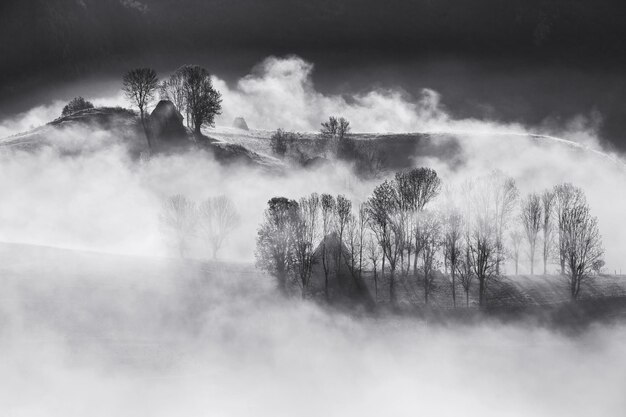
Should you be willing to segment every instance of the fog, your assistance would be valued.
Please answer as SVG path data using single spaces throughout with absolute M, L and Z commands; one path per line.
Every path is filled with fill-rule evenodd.
M 405 415 L 426 414 L 440 417 L 452 414 L 498 416 L 556 416 L 619 415 L 626 405 L 623 393 L 626 365 L 623 359 L 626 335 L 624 326 L 593 327 L 581 334 L 569 336 L 540 327 L 521 324 L 503 325 L 487 318 L 475 324 L 455 325 L 430 324 L 417 318 L 352 316 L 327 310 L 308 301 L 283 299 L 275 292 L 270 278 L 229 268 L 204 276 L 196 264 L 151 260 L 0 246 L 0 254 L 13 262 L 3 267 L 5 279 L 1 299 L 0 388 L 0 409 L 8 416 L 172 416 L 224 415 L 233 416 Z
M 364 200 L 376 183 L 358 181 L 347 166 L 339 165 L 314 171 L 293 169 L 285 176 L 261 175 L 253 169 L 242 167 L 224 168 L 202 153 L 173 156 L 158 156 L 140 163 L 129 160 L 113 133 L 76 127 L 55 133 L 52 141 L 57 147 L 34 153 L 1 152 L 0 188 L 3 192 L 0 236 L 2 240 L 152 256 L 169 254 L 157 221 L 162 199 L 177 192 L 199 201 L 212 195 L 227 194 L 241 208 L 244 222 L 222 252 L 225 259 L 250 261 L 253 257 L 254 236 L 266 201 L 277 194 L 296 198 L 311 192 L 344 193 L 357 200 Z M 622 269 L 626 232 L 622 217 L 626 209 L 626 195 L 620 192 L 626 184 L 623 157 L 604 149 L 604 143 L 597 133 L 602 121 L 601 114 L 582 115 L 560 123 L 547 119 L 542 130 L 533 130 L 517 124 L 503 124 L 487 120 L 455 119 L 448 114 L 440 96 L 434 91 L 425 89 L 419 101 L 412 101 L 400 90 L 373 90 L 350 96 L 330 95 L 317 92 L 312 80 L 313 64 L 294 56 L 283 58 L 270 57 L 257 65 L 249 75 L 230 86 L 215 76 L 214 83 L 224 98 L 222 115 L 217 120 L 217 126 L 230 126 L 234 117 L 243 116 L 252 129 L 314 131 L 328 115 L 342 115 L 349 119 L 354 132 L 424 132 L 452 134 L 459 139 L 461 151 L 453 160 L 415 155 L 415 164 L 436 168 L 446 183 L 453 184 L 499 169 L 515 178 L 522 193 L 541 190 L 567 180 L 585 189 L 594 213 L 598 216 L 606 250 L 607 269 L 613 271 Z M 18 133 L 20 129 L 43 124 L 59 114 L 62 103 L 55 102 L 49 106 L 42 106 L 1 124 L 4 133 Z M 112 91 L 109 96 L 91 98 L 95 105 L 128 105 L 119 91 Z M 73 158 L 59 158 L 55 148 L 83 150 L 83 155 Z M 531 141 L 526 135 L 530 133 L 546 134 L 554 137 Z M 447 136 L 440 136 L 439 141 L 452 140 Z
M 0 411 L 9 416 L 51 416 L 342 415 L 410 415 L 555 416 L 619 415 L 624 411 L 626 328 L 623 324 L 608 327 L 598 325 L 574 336 L 524 323 L 504 325 L 493 320 L 461 325 L 435 324 L 411 317 L 354 315 L 329 311 L 309 301 L 280 299 L 269 276 L 251 270 L 256 232 L 267 200 L 276 194 L 296 198 L 312 192 L 343 193 L 356 201 L 364 200 L 380 180 L 360 181 L 344 163 L 309 171 L 293 167 L 281 176 L 243 165 L 223 166 L 206 153 L 200 152 L 132 160 L 120 140 L 112 132 L 72 126 L 50 134 L 55 145 L 28 152 L 0 148 L 0 241 L 96 252 L 58 252 L 11 244 L 0 249 L 5 287 L 0 293 L 0 393 Z M 448 115 L 437 92 L 425 89 L 420 100 L 411 102 L 401 90 L 373 90 L 348 97 L 320 94 L 311 81 L 312 65 L 298 58 L 269 58 L 233 86 L 215 78 L 215 85 L 224 95 L 224 111 L 217 125 L 229 125 L 234 117 L 243 116 L 252 129 L 314 131 L 329 114 L 343 115 L 350 120 L 355 132 L 452 132 L 460 139 L 460 153 L 454 161 L 415 155 L 415 164 L 435 167 L 447 184 L 455 184 L 498 168 L 517 179 L 522 194 L 570 181 L 586 190 L 593 212 L 599 217 L 609 271 L 623 267 L 626 204 L 624 167 L 620 155 L 602 153 L 603 141 L 596 135 L 601 115 L 584 115 L 561 124 L 546 120 L 543 133 L 575 141 L 568 145 L 555 138 L 529 140 L 525 126 L 480 120 L 457 120 Z M 223 260 L 244 264 L 204 271 L 199 263 L 172 260 L 176 251 L 165 238 L 158 219 L 164 197 L 179 193 L 198 201 L 221 193 L 230 197 L 239 209 L 243 222 L 220 253 Z M 59 113 L 63 103 L 51 103 L 0 124 L 0 133 L 11 134 L 45 123 Z M 93 100 L 96 105 L 125 105 L 117 90 Z M 201 260 L 210 252 L 198 242 L 190 257 Z M 58 150 L 78 149 L 82 152 L 67 156 Z M 445 134 L 435 140 L 453 140 Z

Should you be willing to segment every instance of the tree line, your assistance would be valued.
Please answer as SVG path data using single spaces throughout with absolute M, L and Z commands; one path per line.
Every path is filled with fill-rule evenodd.
M 444 187 L 436 171 L 428 167 L 399 172 L 376 186 L 366 201 L 354 203 L 343 195 L 312 194 L 297 201 L 283 197 L 274 197 L 269 202 L 257 235 L 256 253 L 257 265 L 275 277 L 280 290 L 288 294 L 291 283 L 297 284 L 303 297 L 307 296 L 315 264 L 319 264 L 324 277 L 325 297 L 329 299 L 329 264 L 346 267 L 357 284 L 366 273 L 372 277 L 377 300 L 381 285 L 387 285 L 390 303 L 398 302 L 397 285 L 410 279 L 422 288 L 426 305 L 436 288 L 436 276 L 445 276 L 451 286 L 452 303 L 456 307 L 458 303 L 457 287 L 461 287 L 465 296 L 465 304 L 469 306 L 470 291 L 477 285 L 478 305 L 484 306 L 489 285 L 504 274 L 505 261 L 512 260 L 517 274 L 522 249 L 527 248 L 530 272 L 534 273 L 535 255 L 540 242 L 545 275 L 550 260 L 555 259 L 568 282 L 572 300 L 578 298 L 582 282 L 598 273 L 603 264 L 603 251 L 597 218 L 592 215 L 582 190 L 569 183 L 556 185 L 553 189 L 520 197 L 514 180 L 499 171 L 468 181 L 457 187 Z M 328 247 L 328 236 L 333 236 L 339 244 Z

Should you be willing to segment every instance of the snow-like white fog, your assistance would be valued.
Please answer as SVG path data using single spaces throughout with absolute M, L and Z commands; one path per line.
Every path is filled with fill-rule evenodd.
M 621 415 L 624 408 L 626 330 L 625 326 L 594 326 L 583 333 L 569 336 L 544 328 L 519 323 L 506 325 L 486 319 L 474 324 L 453 325 L 433 324 L 411 317 L 352 317 L 297 299 L 286 300 L 278 296 L 269 277 L 242 273 L 233 268 L 202 275 L 198 265 L 176 262 L 6 247 L 0 245 L 0 255 L 13 261 L 3 266 L 4 285 L 0 301 L 0 391 L 0 410 L 6 416 L 105 417 L 222 415 L 227 416 L 374 416 L 381 415 L 556 416 Z
M 221 165 L 204 152 L 131 160 L 111 132 L 72 127 L 56 133 L 55 142 L 89 151 L 66 157 L 49 147 L 30 152 L 0 149 L 0 240 L 125 255 L 141 255 L 142 259 L 96 255 L 68 255 L 67 263 L 53 255 L 30 256 L 32 249 L 1 248 L 0 275 L 7 278 L 0 300 L 0 414 L 10 416 L 245 416 L 256 415 L 289 416 L 405 415 L 556 416 L 621 415 L 626 408 L 626 360 L 626 326 L 596 326 L 575 337 L 529 325 L 488 322 L 455 326 L 433 325 L 408 317 L 356 317 L 326 311 L 310 302 L 280 299 L 268 276 L 215 271 L 203 278 L 196 265 L 167 260 L 174 252 L 163 237 L 158 218 L 163 198 L 178 193 L 198 201 L 221 193 L 230 197 L 239 209 L 243 223 L 222 250 L 223 260 L 253 262 L 256 229 L 267 200 L 276 194 L 296 198 L 312 192 L 343 193 L 356 200 L 364 200 L 377 182 L 360 181 L 343 164 L 311 170 L 293 169 L 283 175 L 268 174 L 252 167 Z M 594 134 L 595 119 L 582 117 L 559 126 L 546 122 L 543 132 L 577 141 L 579 148 L 550 139 L 529 140 L 522 125 L 451 118 L 435 92 L 426 90 L 416 103 L 399 91 L 372 91 L 347 97 L 320 94 L 311 82 L 312 65 L 294 57 L 285 59 L 269 58 L 234 86 L 215 78 L 215 85 L 224 95 L 224 113 L 217 122 L 228 126 L 235 116 L 244 116 L 250 128 L 314 131 L 329 114 L 348 117 L 355 132 L 456 132 L 460 140 L 460 163 L 415 155 L 415 164 L 435 167 L 446 183 L 453 184 L 498 168 L 515 178 L 522 193 L 538 191 L 567 180 L 583 188 L 600 223 L 609 271 L 622 268 L 626 231 L 626 175 L 619 155 L 598 155 L 602 143 Z M 49 121 L 61 106 L 57 103 L 0 123 L 0 137 Z M 94 103 L 115 104 L 120 96 L 114 92 Z M 192 256 L 207 257 L 199 248 Z

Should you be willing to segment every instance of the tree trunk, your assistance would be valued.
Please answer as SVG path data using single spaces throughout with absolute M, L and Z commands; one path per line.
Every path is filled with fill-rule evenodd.
M 500 274 L 500 249 L 499 244 L 497 244 L 496 251 L 496 266 L 495 271 L 497 276 L 501 275 Z
M 479 276 L 479 306 L 484 309 L 485 303 L 485 279 L 484 277 L 480 278 Z
M 466 307 L 469 308 L 469 290 L 467 290 L 465 291 L 466 297 Z
M 395 305 L 396 303 L 396 299 L 395 278 L 395 268 L 392 268 L 390 272 L 390 282 L 389 286 L 390 292 L 390 302 Z
M 378 292 L 377 277 L 377 273 L 376 266 L 374 266 L 374 276 L 375 294 L 375 302 L 378 302 Z
M 417 249 L 417 237 L 416 240 L 416 250 L 414 254 L 413 271 L 414 276 L 417 277 L 417 264 L 419 253 L 419 252 Z
M 456 288 L 455 275 L 455 271 L 453 267 L 451 268 L 452 282 L 452 292 L 453 304 L 453 308 L 456 308 Z
M 572 301 L 576 301 L 578 298 L 579 293 L 580 289 L 580 279 L 578 276 L 574 276 L 570 279 L 572 280 L 571 285 L 571 291 Z
M 383 254 L 383 264 L 381 269 L 380 270 L 380 276 L 383 281 L 383 285 L 385 285 L 385 254 Z

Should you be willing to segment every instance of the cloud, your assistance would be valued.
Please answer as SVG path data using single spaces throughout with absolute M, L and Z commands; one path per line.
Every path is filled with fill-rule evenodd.
M 38 106 L 11 118 L 2 120 L 0 124 L 0 138 L 4 138 L 13 135 L 28 131 L 36 128 L 60 116 L 62 110 L 66 103 L 59 101 L 55 101 L 50 104 Z
M 231 88 L 221 79 L 214 77 L 215 86 L 223 95 L 224 114 L 217 121 L 228 125 L 238 115 L 245 117 L 251 126 L 262 129 L 275 129 L 279 127 L 289 130 L 304 131 L 318 131 L 321 122 L 327 119 L 329 115 L 341 115 L 350 120 L 354 131 L 361 132 L 465 131 L 478 128 L 491 130 L 496 128 L 501 132 L 524 132 L 523 127 L 514 124 L 493 126 L 478 120 L 454 120 L 446 112 L 441 103 L 441 97 L 436 91 L 429 89 L 422 90 L 417 101 L 412 100 L 407 94 L 399 89 L 377 89 L 347 96 L 322 94 L 315 89 L 312 79 L 313 65 L 298 57 L 293 56 L 284 58 L 270 57 L 255 67 L 251 74 L 242 78 Z

